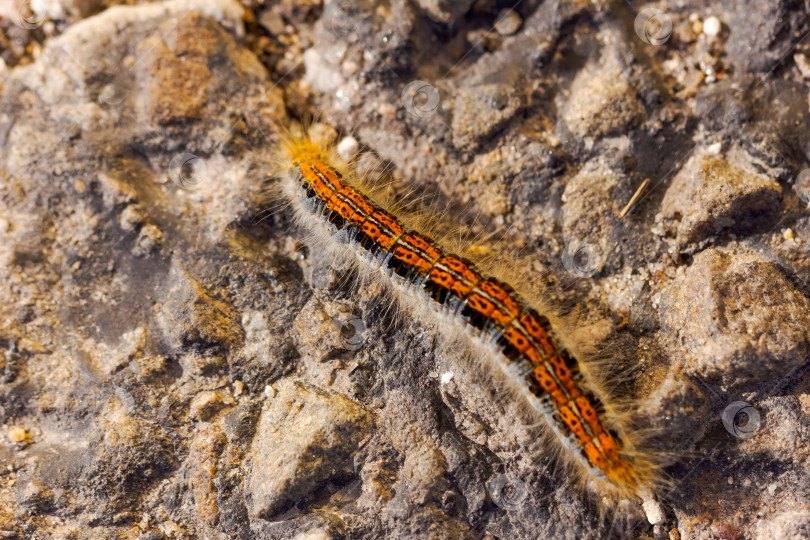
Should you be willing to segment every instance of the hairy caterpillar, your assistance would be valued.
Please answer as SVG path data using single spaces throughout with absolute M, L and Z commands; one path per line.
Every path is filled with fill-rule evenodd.
M 399 299 L 401 305 L 421 318 L 429 318 L 451 333 L 463 333 L 472 348 L 491 365 L 498 367 L 536 413 L 549 425 L 567 463 L 571 463 L 580 483 L 596 485 L 598 495 L 622 498 L 647 498 L 659 479 L 652 461 L 637 451 L 628 433 L 626 418 L 611 401 L 581 358 L 572 350 L 553 315 L 540 307 L 543 303 L 529 294 L 516 292 L 510 281 L 493 270 L 479 269 L 481 265 L 455 253 L 444 241 L 435 239 L 414 220 L 373 197 L 349 167 L 333 152 L 304 135 L 286 137 L 281 152 L 285 170 L 280 174 L 283 196 L 293 207 L 300 223 L 322 241 L 333 256 L 346 258 L 368 275 L 379 277 Z

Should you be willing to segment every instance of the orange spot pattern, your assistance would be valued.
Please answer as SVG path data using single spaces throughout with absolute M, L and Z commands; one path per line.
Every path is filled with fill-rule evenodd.
M 378 243 L 383 249 L 388 250 L 394 245 L 398 237 L 402 235 L 404 229 L 399 223 L 391 221 L 389 216 L 378 210 L 371 211 L 371 219 L 366 219 L 361 226 L 361 230 L 374 241 Z
M 528 312 L 520 316 L 520 321 L 526 331 L 540 346 L 545 355 L 550 355 L 556 353 L 556 348 L 550 339 L 543 327 L 541 321 L 543 318 L 532 312 Z
M 483 278 L 468 265 L 463 260 L 451 255 L 442 255 L 437 261 L 428 278 L 432 282 L 454 293 L 458 297 L 465 298 L 480 281 Z M 441 270 L 442 266 L 451 271 Z M 455 277 L 450 271 L 453 272 L 460 277 Z
M 437 259 L 441 257 L 443 253 L 432 241 L 416 233 L 409 231 L 402 235 L 394 249 L 393 257 L 409 265 L 414 267 L 419 275 L 423 275 L 432 269 Z

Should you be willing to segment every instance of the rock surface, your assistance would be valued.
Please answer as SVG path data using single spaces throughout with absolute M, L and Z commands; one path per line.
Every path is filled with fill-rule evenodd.
M 745 232 L 764 223 L 772 222 L 781 210 L 782 188 L 773 177 L 758 171 L 749 154 L 738 150 L 730 156 L 714 155 L 704 150 L 699 150 L 685 164 L 673 180 L 661 204 L 663 216 L 677 220 L 677 237 L 685 243 L 702 241 L 710 236 L 720 235 L 728 230 Z
M 697 255 L 683 275 L 676 278 L 662 296 L 661 305 L 663 326 L 676 341 L 671 353 L 682 362 L 682 369 L 706 382 L 718 382 L 724 391 L 778 382 L 805 365 L 810 354 L 810 301 L 773 263 L 753 253 L 727 253 L 714 249 L 707 249 Z
M 750 0 L 650 4 L 662 12 L 634 12 L 628 2 L 527 1 L 504 13 L 504 2 L 319 0 L 175 0 L 148 2 L 51 0 L 0 4 L 0 427 L 0 535 L 4 538 L 269 538 L 807 538 L 810 476 L 810 211 L 801 173 L 809 164 L 807 2 Z M 542 282 L 550 303 L 580 317 L 577 332 L 617 374 L 616 392 L 634 406 L 651 450 L 669 458 L 659 502 L 631 502 L 607 513 L 571 483 L 518 399 L 429 324 L 404 316 L 379 283 L 366 283 L 318 249 L 274 195 L 275 143 L 291 122 L 313 118 L 321 138 L 338 142 L 395 195 L 413 193 L 443 209 L 450 228 L 470 229 L 476 251 L 521 251 L 514 265 L 528 286 Z
M 623 133 L 644 114 L 644 110 L 636 95 L 635 85 L 630 81 L 621 62 L 619 52 L 612 45 L 606 45 L 602 56 L 578 72 L 571 85 L 570 96 L 563 106 L 562 117 L 568 129 L 578 138 L 591 137 L 603 137 L 607 135 L 618 135 Z
M 350 458 L 357 452 L 359 446 L 368 436 L 372 423 L 370 415 L 359 405 L 341 395 L 298 383 L 285 383 L 276 390 L 276 395 L 266 404 L 259 421 L 257 435 L 252 444 L 249 460 L 250 474 L 249 487 L 253 502 L 253 513 L 261 517 L 272 517 L 287 505 L 310 494 L 322 484 L 339 476 L 352 475 L 354 468 Z

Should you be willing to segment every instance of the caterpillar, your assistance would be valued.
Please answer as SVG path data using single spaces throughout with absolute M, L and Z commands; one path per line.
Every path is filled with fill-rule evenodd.
M 650 491 L 659 482 L 655 463 L 638 450 L 628 434 L 626 415 L 619 411 L 588 368 L 594 369 L 575 353 L 555 316 L 538 307 L 544 303 L 516 291 L 516 287 L 494 271 L 486 271 L 467 256 L 457 255 L 446 242 L 421 229 L 419 223 L 375 196 L 361 178 L 332 150 L 302 133 L 286 135 L 279 150 L 284 166 L 280 173 L 282 197 L 293 207 L 298 221 L 315 236 L 322 239 L 330 253 L 357 265 L 366 275 L 379 277 L 399 299 L 400 305 L 452 332 L 463 334 L 470 347 L 493 366 L 497 366 L 530 407 L 549 426 L 561 454 L 582 483 L 596 486 L 596 493 L 603 497 L 650 500 Z

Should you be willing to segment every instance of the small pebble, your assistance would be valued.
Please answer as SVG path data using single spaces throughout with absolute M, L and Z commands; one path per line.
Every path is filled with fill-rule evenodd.
M 8 429 L 8 437 L 11 441 L 16 443 L 23 442 L 27 437 L 27 433 L 25 429 L 21 427 L 17 426 L 13 426 Z
M 787 240 L 795 238 L 794 237 L 794 233 L 791 228 L 787 228 L 782 231 L 782 233 L 783 239 Z
M 441 384 L 445 384 L 449 383 L 452 379 L 453 377 L 453 373 L 451 372 L 446 372 L 441 375 L 440 382 Z
M 146 224 L 141 230 L 136 242 L 137 247 L 144 251 L 149 251 L 158 245 L 163 242 L 164 237 L 163 233 L 154 224 Z
M 119 217 L 119 224 L 122 229 L 126 231 L 130 231 L 143 222 L 146 218 L 137 205 L 133 204 L 130 204 L 123 209 Z
M 337 144 L 337 151 L 341 158 L 347 161 L 352 159 L 359 151 L 359 142 L 353 136 L 346 136 Z
M 707 153 L 709 153 L 714 155 L 718 155 L 721 153 L 722 149 L 722 144 L 721 142 L 717 142 L 712 144 L 707 147 Z
M 678 531 L 679 530 L 672 528 L 669 532 L 669 539 L 672 540 L 680 540 L 680 535 Z
M 703 32 L 706 36 L 711 37 L 716 37 L 720 33 L 721 27 L 721 23 L 719 19 L 715 16 L 709 16 L 703 23 Z
M 666 518 L 664 510 L 660 503 L 654 500 L 648 500 L 643 503 L 642 507 L 650 524 L 654 525 L 658 525 L 664 522 Z
M 500 12 L 494 25 L 495 29 L 499 34 L 504 36 L 513 34 L 518 31 L 522 24 L 522 18 L 518 13 L 510 9 L 505 9 Z
M 344 75 L 349 76 L 356 74 L 360 69 L 360 65 L 354 60 L 349 59 L 345 61 L 341 65 Z
M 244 390 L 244 385 L 241 381 L 237 380 L 233 382 L 233 393 L 234 397 L 237 397 L 241 396 Z

